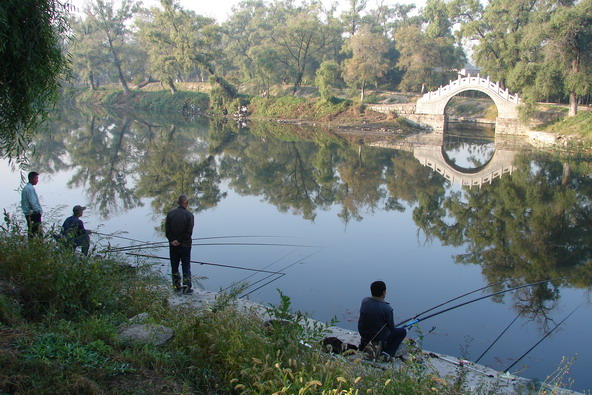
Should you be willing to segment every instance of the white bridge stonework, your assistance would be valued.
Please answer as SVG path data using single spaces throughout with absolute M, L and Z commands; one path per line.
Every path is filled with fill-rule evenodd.
M 507 89 L 501 89 L 498 81 L 494 83 L 488 78 L 482 78 L 478 75 L 474 77 L 469 74 L 466 78 L 459 75 L 458 80 L 452 81 L 447 85 L 439 88 L 435 91 L 427 93 L 416 102 L 416 114 L 444 115 L 446 107 L 450 99 L 461 92 L 472 90 L 483 92 L 491 98 L 497 106 L 498 114 L 498 118 L 505 119 L 518 119 L 518 107 L 520 103 L 520 97 L 516 94 L 510 94 Z

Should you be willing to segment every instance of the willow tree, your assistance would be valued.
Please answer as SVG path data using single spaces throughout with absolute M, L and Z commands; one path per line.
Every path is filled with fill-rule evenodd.
M 27 147 L 32 137 L 46 118 L 49 111 L 57 99 L 60 79 L 68 68 L 68 61 L 62 50 L 62 41 L 66 36 L 67 28 L 66 17 L 70 4 L 56 0 L 2 0 L 0 4 L 0 151 L 1 157 L 20 162 L 24 159 Z
M 85 8 L 85 13 L 92 29 L 96 29 L 102 37 L 103 44 L 110 55 L 112 63 L 116 70 L 120 82 L 125 93 L 130 93 L 122 67 L 126 41 L 129 37 L 130 33 L 129 22 L 140 9 L 140 2 L 131 0 L 122 0 L 119 9 L 114 8 L 113 1 L 95 0 Z

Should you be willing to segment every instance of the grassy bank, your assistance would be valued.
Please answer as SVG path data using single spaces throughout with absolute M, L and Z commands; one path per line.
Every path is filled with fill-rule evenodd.
M 255 312 L 243 312 L 235 308 L 231 296 L 222 297 L 211 309 L 198 312 L 186 306 L 175 307 L 168 304 L 168 281 L 143 264 L 131 266 L 116 257 L 83 257 L 61 247 L 49 238 L 28 240 L 18 225 L 7 222 L 0 229 L 0 393 L 282 393 L 414 393 L 458 393 L 459 388 L 446 385 L 443 380 L 422 374 L 419 366 L 411 362 L 396 373 L 373 369 L 362 363 L 350 363 L 330 357 L 321 351 L 318 340 L 323 337 L 323 327 L 305 328 L 298 322 L 301 315 L 292 313 L 289 298 L 282 295 L 281 305 L 268 308 L 273 324 L 267 326 Z M 148 313 L 150 322 L 167 326 L 174 330 L 175 337 L 162 346 L 128 343 L 118 339 L 118 327 L 130 317 L 143 312 Z
M 250 98 L 250 109 L 254 116 L 262 118 L 287 119 L 299 119 L 306 120 L 327 121 L 352 107 L 352 102 L 348 100 L 338 99 L 334 99 L 327 101 L 316 98 L 308 99 L 288 96 L 282 97 L 274 97 L 270 98 L 254 97 Z
M 194 113 L 204 113 L 209 107 L 209 98 L 208 93 L 187 91 L 179 91 L 173 94 L 166 90 L 154 91 L 132 91 L 126 95 L 120 89 L 108 87 L 103 87 L 93 91 L 88 89 L 81 90 L 73 89 L 65 92 L 65 96 L 69 96 L 73 98 L 76 103 L 97 106 L 125 108 L 156 112 L 168 112 L 179 113 L 183 112 Z

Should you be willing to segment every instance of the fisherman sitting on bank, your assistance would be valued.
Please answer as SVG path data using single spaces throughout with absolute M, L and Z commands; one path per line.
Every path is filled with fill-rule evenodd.
M 79 218 L 83 215 L 83 211 L 87 208 L 79 205 L 73 206 L 73 215 L 66 219 L 63 224 L 61 233 L 63 240 L 75 250 L 80 246 L 83 254 L 88 255 L 90 243 L 90 239 L 89 235 L 91 231 L 84 228 L 83 221 Z
M 389 362 L 394 356 L 399 346 L 406 336 L 406 330 L 402 328 L 395 328 L 393 309 L 388 302 L 384 301 L 386 294 L 386 284 L 382 281 L 374 281 L 370 287 L 372 296 L 364 298 L 361 304 L 358 328 L 361 338 L 360 350 L 364 350 L 369 345 L 380 345 L 382 349 L 381 356 Z

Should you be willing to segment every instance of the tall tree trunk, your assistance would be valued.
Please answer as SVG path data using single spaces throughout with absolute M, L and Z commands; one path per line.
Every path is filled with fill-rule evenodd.
M 577 96 L 575 92 L 570 90 L 569 95 L 569 99 L 570 103 L 568 116 L 575 116 L 577 113 Z M 570 71 L 574 74 L 578 72 L 579 70 L 579 64 L 577 59 L 573 59 L 572 62 L 572 71 Z
M 365 81 L 363 81 L 362 84 L 361 89 L 361 93 L 360 100 L 363 102 L 365 95 Z
M 97 88 L 94 82 L 94 76 L 92 71 L 90 71 L 88 77 L 90 87 L 93 91 L 97 89 Z
M 172 94 L 174 94 L 178 91 L 177 90 L 172 79 L 173 78 L 168 78 L 166 82 L 170 89 Z
M 130 90 L 125 80 L 121 67 L 121 65 L 117 52 L 114 47 L 113 44 L 112 40 L 110 36 L 108 36 L 108 42 L 110 51 L 113 57 L 113 62 L 116 68 L 118 73 L 118 77 L 123 88 L 124 92 L 126 95 L 130 93 Z

